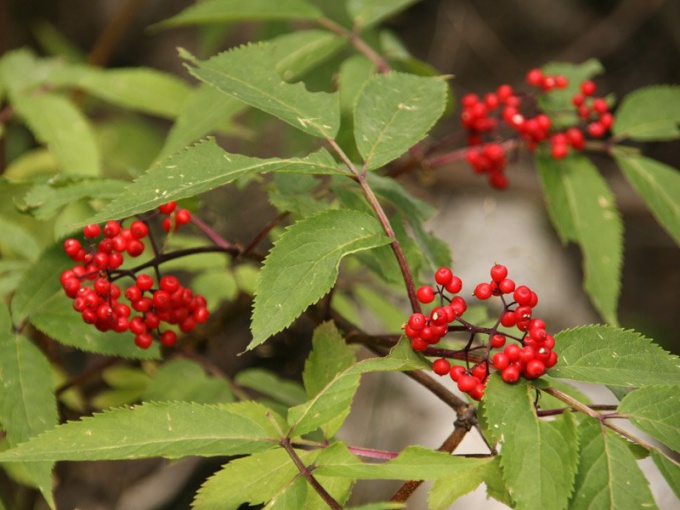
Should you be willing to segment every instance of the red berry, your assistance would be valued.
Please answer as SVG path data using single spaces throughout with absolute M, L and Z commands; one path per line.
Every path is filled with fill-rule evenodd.
M 129 324 L 129 328 L 132 333 L 136 335 L 147 333 L 147 327 L 143 320 L 141 316 L 136 316 L 130 320 Z
M 421 313 L 413 313 L 409 318 L 408 324 L 413 330 L 418 331 L 422 330 L 425 326 L 427 322 L 426 317 Z
M 507 355 L 504 353 L 499 352 L 494 355 L 492 359 L 493 367 L 497 370 L 504 370 L 509 365 L 510 361 Z
M 487 283 L 479 283 L 475 289 L 474 294 L 477 298 L 481 300 L 485 300 L 490 298 L 492 294 L 492 290 L 491 286 Z
M 92 224 L 85 226 L 83 230 L 83 235 L 87 238 L 95 238 L 100 236 L 101 232 L 101 227 L 97 224 Z
M 148 329 L 152 330 L 157 328 L 160 324 L 160 318 L 155 314 L 151 312 L 147 312 L 144 316 L 144 323 Z
M 452 271 L 448 268 L 444 267 L 440 267 L 435 274 L 435 280 L 439 285 L 446 286 L 452 281 L 453 275 Z
M 445 287 L 445 288 L 449 293 L 453 294 L 457 294 L 462 288 L 462 280 L 458 277 L 454 275 L 453 275 L 450 282 Z
M 514 291 L 515 287 L 515 283 L 512 279 L 505 278 L 499 282 L 498 285 L 498 289 L 504 294 L 508 294 Z
M 555 85 L 556 87 L 561 89 L 566 88 L 568 84 L 568 80 L 565 76 L 561 75 L 557 75 L 556 77 L 555 75 Z
M 151 289 L 153 285 L 153 279 L 150 275 L 141 274 L 136 279 L 136 286 L 141 290 L 145 291 Z
M 535 379 L 541 376 L 545 373 L 545 366 L 543 362 L 537 359 L 533 359 L 527 363 L 526 367 L 524 371 L 526 377 L 530 379 Z
M 147 349 L 152 345 L 153 339 L 151 335 L 147 333 L 143 333 L 135 336 L 135 344 L 139 347 L 143 349 Z
M 132 223 L 130 227 L 130 231 L 132 235 L 135 239 L 141 239 L 147 236 L 149 232 L 148 226 L 142 220 L 137 220 Z
M 508 357 L 510 361 L 516 361 L 518 360 L 520 355 L 521 349 L 517 344 L 510 344 L 505 347 L 504 352 Z
M 561 159 L 565 158 L 568 154 L 568 148 L 567 144 L 557 144 L 557 143 L 552 145 L 551 151 L 551 155 L 553 159 Z
M 458 296 L 454 296 L 451 300 L 450 306 L 454 312 L 456 317 L 461 317 L 467 309 L 467 305 L 465 301 L 462 297 Z
M 116 269 L 120 267 L 123 263 L 124 260 L 122 254 L 113 252 L 109 255 L 109 259 L 108 266 L 109 269 Z
M 485 387 L 485 383 L 481 383 L 477 385 L 472 390 L 468 392 L 468 395 L 473 399 L 477 401 L 479 401 L 483 398 Z
M 164 290 L 157 290 L 153 295 L 153 300 L 154 306 L 160 309 L 168 308 L 171 303 L 171 297 L 170 293 Z
M 500 348 L 504 346 L 506 341 L 506 337 L 504 335 L 498 334 L 494 334 L 491 338 L 491 346 L 496 349 Z
M 161 278 L 159 284 L 161 289 L 171 293 L 175 292 L 180 286 L 179 280 L 175 276 L 169 275 Z
M 108 238 L 112 238 L 116 236 L 120 233 L 121 229 L 120 224 L 116 221 L 111 220 L 107 222 L 103 229 L 104 235 Z
M 175 221 L 177 225 L 181 225 L 189 223 L 189 222 L 191 218 L 191 212 L 186 209 L 179 209 L 175 214 Z
M 505 327 L 511 327 L 515 325 L 516 324 L 516 320 L 514 312 L 508 311 L 509 312 L 505 312 L 501 318 L 501 324 Z
M 175 209 L 177 205 L 175 201 L 171 201 L 158 207 L 159 211 L 164 214 L 168 215 L 172 213 Z
M 536 359 L 536 350 L 529 346 L 524 346 L 521 350 L 519 354 L 519 358 L 522 363 L 528 364 L 532 360 Z
M 136 257 L 142 254 L 145 248 L 144 244 L 140 240 L 134 239 L 129 242 L 127 249 L 127 253 L 132 257 Z
M 173 222 L 171 218 L 169 217 L 165 217 L 167 218 L 164 218 L 161 224 L 162 228 L 167 232 L 170 232 L 173 227 Z
M 499 99 L 504 102 L 513 95 L 513 91 L 510 85 L 505 84 L 501 84 L 498 88 L 496 92 Z
M 411 345 L 414 351 L 424 351 L 427 347 L 428 349 L 429 345 L 427 342 L 420 338 L 415 338 L 411 340 Z
M 526 80 L 528 84 L 537 87 L 541 85 L 543 78 L 543 74 L 541 70 L 537 68 L 534 68 L 527 72 L 526 76 Z
M 448 374 L 451 368 L 450 362 L 444 358 L 440 358 L 433 362 L 433 371 L 438 375 L 442 376 Z
M 76 256 L 81 248 L 81 243 L 76 239 L 70 238 L 65 240 L 63 244 L 63 248 L 66 254 L 73 258 Z
M 595 138 L 600 138 L 604 136 L 606 130 L 601 122 L 593 122 L 587 125 L 587 130 L 589 135 Z
M 448 324 L 446 311 L 442 307 L 438 307 L 433 309 L 430 315 L 431 324 L 438 325 L 443 325 Z
M 165 330 L 161 335 L 160 340 L 162 345 L 167 347 L 171 347 L 175 344 L 177 339 L 177 335 L 174 331 L 170 330 Z
M 477 377 L 470 375 L 463 374 L 460 378 L 457 383 L 458 389 L 462 392 L 466 393 L 472 390 L 475 386 L 481 382 Z
M 430 286 L 421 286 L 417 291 L 417 297 L 420 302 L 424 304 L 430 303 L 434 300 L 435 294 L 434 289 Z
M 139 287 L 135 286 L 131 286 L 125 291 L 125 295 L 127 299 L 131 302 L 134 302 L 139 300 L 142 296 L 142 292 Z
M 515 289 L 513 295 L 513 299 L 520 305 L 528 305 L 531 301 L 531 295 L 532 291 L 528 287 L 524 286 L 520 286 Z
M 487 365 L 484 361 L 472 368 L 471 373 L 474 377 L 476 377 L 481 381 L 485 379 L 488 374 L 487 371 Z
M 196 322 L 200 324 L 205 323 L 208 319 L 210 315 L 209 311 L 206 307 L 201 307 L 196 309 L 193 313 L 193 317 Z M 448 332 L 448 327 L 447 330 Z
M 518 381 L 520 377 L 520 372 L 518 368 L 514 365 L 510 365 L 501 371 L 501 376 L 504 382 L 512 384 Z
M 464 366 L 459 365 L 455 365 L 451 367 L 450 371 L 450 375 L 451 379 L 455 382 L 458 382 L 463 374 L 464 374 L 466 370 Z
M 594 82 L 590 80 L 587 80 L 582 82 L 580 88 L 583 95 L 588 96 L 592 96 L 596 91 L 596 86 Z
M 500 282 L 507 277 L 508 273 L 507 267 L 502 265 L 496 264 L 491 268 L 490 273 L 492 280 L 496 282 Z

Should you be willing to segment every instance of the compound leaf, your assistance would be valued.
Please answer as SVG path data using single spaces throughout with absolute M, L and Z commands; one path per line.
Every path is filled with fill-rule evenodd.
M 301 0 L 249 0 L 245 2 L 241 0 L 208 0 L 191 6 L 174 16 L 154 26 L 161 28 L 189 25 L 222 23 L 255 20 L 317 19 L 323 14 L 315 7 Z
M 667 385 L 645 386 L 634 391 L 625 396 L 618 407 L 617 412 L 628 416 L 633 424 L 656 439 L 680 453 L 680 387 Z M 680 385 L 680 376 L 675 380 Z
M 20 323 L 38 309 L 57 292 L 61 289 L 60 276 L 62 272 L 73 267 L 73 262 L 64 252 L 61 244 L 57 243 L 43 252 L 37 262 L 24 272 L 23 276 L 11 303 L 12 318 L 16 324 Z
M 56 93 L 48 92 L 38 92 L 31 94 L 18 94 L 13 98 L 12 103 L 18 115 L 23 119 L 39 141 L 45 144 L 55 157 L 64 173 L 73 175 L 90 176 L 97 176 L 100 171 L 100 156 L 93 130 L 85 116 L 66 98 Z
M 315 473 L 331 476 L 345 477 L 354 479 L 415 480 L 436 480 L 460 476 L 468 470 L 475 470 L 489 463 L 493 459 L 472 459 L 435 451 L 419 446 L 408 446 L 396 458 L 382 463 L 365 463 L 350 455 L 337 460 L 321 456 L 317 460 Z M 331 449 L 347 449 L 343 443 L 335 443 Z
M 601 316 L 609 323 L 617 324 L 617 307 L 620 290 L 620 281 L 623 256 L 623 225 L 610 189 L 593 164 L 583 156 L 575 154 L 561 160 L 555 160 L 541 153 L 537 158 L 537 163 L 551 220 L 563 242 L 573 241 L 579 245 L 583 254 L 584 287 Z
M 282 447 L 267 451 L 256 453 L 240 459 L 233 460 L 212 476 L 203 484 L 197 493 L 192 506 L 193 510 L 237 510 L 242 504 L 247 503 L 252 506 L 265 503 L 271 499 L 280 491 L 290 484 L 299 472 L 288 453 Z M 318 455 L 318 451 L 296 451 L 301 460 L 307 465 L 311 464 Z
M 268 418 L 282 420 L 270 410 L 254 402 L 218 405 L 173 402 L 169 403 L 146 403 L 136 406 L 115 409 L 73 422 L 69 422 L 46 432 L 15 448 L 0 454 L 0 462 L 75 460 L 114 460 L 156 457 L 177 458 L 193 455 L 205 456 L 228 455 L 241 455 L 268 450 L 276 445 L 277 431 Z
M 13 333 L 9 313 L 5 305 L 0 303 L 0 388 L 0 420 L 6 433 L 9 444 L 15 446 L 55 426 L 58 421 L 55 395 L 52 390 L 51 367 L 43 354 L 28 338 Z M 51 474 L 52 462 L 27 463 L 23 466 L 52 508 L 55 508 L 51 493 L 52 487 Z
M 425 136 L 442 114 L 446 104 L 446 83 L 442 77 L 424 77 L 401 73 L 393 72 L 387 74 L 378 75 L 369 80 L 361 91 L 356 101 L 354 111 L 354 131 L 357 147 L 364 158 L 366 169 L 378 168 L 397 158 Z
M 491 374 L 485 395 L 484 413 L 488 426 L 501 441 L 501 466 L 508 489 L 519 509 L 560 509 L 565 507 L 572 491 L 578 459 L 578 439 L 573 418 L 568 413 L 551 422 L 542 421 L 537 418 L 533 405 L 535 390 L 525 381 L 512 386 L 503 382 L 499 374 Z
M 116 199 L 86 223 L 95 223 L 107 220 L 127 217 L 151 210 L 168 201 L 191 197 L 229 183 L 243 176 L 256 173 L 279 172 L 328 174 L 338 173 L 338 166 L 327 151 L 323 149 L 302 158 L 277 158 L 263 159 L 228 153 L 222 150 L 213 139 L 208 139 L 186 149 L 161 161 L 137 179 Z
M 84 198 L 97 199 L 111 199 L 123 192 L 128 183 L 124 181 L 109 179 L 93 179 L 65 183 L 53 182 L 46 184 L 37 184 L 28 191 L 24 197 L 20 206 L 24 211 L 28 212 L 37 219 L 43 221 L 54 217 L 59 209 Z
M 390 240 L 383 232 L 379 222 L 369 215 L 349 210 L 329 210 L 298 222 L 287 228 L 268 255 L 261 270 L 256 289 L 251 328 L 253 339 L 248 348 L 252 349 L 289 325 L 309 306 L 321 299 L 332 287 L 336 280 L 340 261 L 346 255 L 388 244 Z
M 347 7 L 349 13 L 355 26 L 359 28 L 360 30 L 378 23 L 382 20 L 387 18 L 405 9 L 410 5 L 417 2 L 419 0 L 349 0 Z
M 634 456 L 624 440 L 592 418 L 584 418 L 578 428 L 580 443 L 579 463 L 574 492 L 569 506 L 569 510 L 592 509 L 646 508 L 657 508 L 650 491 L 647 480 L 637 464 Z
M 81 315 L 73 310 L 71 301 L 59 290 L 41 303 L 31 312 L 30 319 L 32 324 L 39 330 L 60 343 L 83 351 L 131 359 L 160 359 L 160 350 L 156 342 L 148 349 L 139 349 L 134 342 L 134 336 L 130 333 L 100 332 L 93 325 L 83 322 Z
M 666 457 L 655 450 L 651 450 L 651 456 L 657 467 L 673 491 L 676 497 L 680 498 L 680 467 L 677 463 L 672 462 Z
M 452 476 L 439 479 L 434 482 L 428 497 L 429 508 L 432 510 L 444 510 L 449 508 L 456 499 L 474 490 L 499 468 L 492 465 L 496 460 L 491 459 L 476 459 L 478 462 L 464 469 Z
M 403 341 L 394 347 L 388 356 L 381 358 L 373 358 L 359 362 L 340 372 L 320 391 L 308 401 L 289 410 L 288 419 L 291 429 L 291 434 L 298 436 L 314 430 L 331 422 L 338 428 L 342 422 L 338 416 L 346 417 L 349 412 L 352 400 L 357 389 L 360 375 L 367 372 L 401 371 L 422 369 L 426 365 L 423 360 L 416 356 L 410 348 L 409 342 Z
M 87 66 L 72 65 L 58 68 L 49 76 L 48 83 L 56 86 L 71 87 L 86 91 L 88 94 L 124 108 L 169 118 L 174 118 L 181 112 L 190 92 L 190 88 L 185 82 L 173 75 L 149 68 L 111 69 L 106 70 Z
M 612 130 L 617 137 L 626 137 L 637 141 L 660 140 L 671 140 L 680 137 L 680 87 L 674 86 L 658 85 L 637 90 L 627 95 L 623 100 L 616 113 L 615 120 Z
M 340 125 L 340 112 L 338 95 L 321 92 L 314 93 L 307 91 L 303 83 L 289 84 L 284 82 L 276 69 L 283 56 L 279 55 L 276 45 L 267 43 L 259 43 L 244 46 L 221 53 L 205 61 L 192 60 L 189 70 L 194 76 L 243 102 L 268 113 L 311 135 L 328 139 L 334 137 Z
M 190 93 L 177 117 L 176 121 L 170 130 L 158 158 L 161 159 L 181 149 L 214 131 L 229 127 L 229 120 L 246 108 L 245 104 L 207 84 L 202 84 Z
M 20 224 L 10 220 L 3 216 L 0 219 L 0 245 L 21 256 L 27 260 L 33 262 L 37 259 L 41 249 L 37 241 L 31 232 Z
M 675 381 L 680 385 L 680 361 L 676 356 L 671 356 L 660 347 L 637 332 L 601 325 L 591 325 L 563 331 L 555 335 L 556 343 L 554 350 L 559 356 L 557 365 L 551 369 L 550 376 L 571 379 L 578 381 L 628 387 L 639 387 L 645 385 L 664 384 Z
M 680 245 L 680 202 L 678 198 L 680 194 L 680 172 L 676 169 L 655 160 L 646 158 L 636 153 L 619 148 L 614 150 L 614 155 L 621 170 L 630 184 L 644 200 L 652 213 L 661 226 L 672 236 L 676 243 Z

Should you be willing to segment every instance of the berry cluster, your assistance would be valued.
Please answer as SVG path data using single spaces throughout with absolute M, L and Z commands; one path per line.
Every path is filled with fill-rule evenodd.
M 436 350 L 436 355 L 445 354 L 433 362 L 433 371 L 440 376 L 448 374 L 457 384 L 460 390 L 476 400 L 481 400 L 491 367 L 498 371 L 505 382 L 514 383 L 522 376 L 528 379 L 536 379 L 557 363 L 557 355 L 552 351 L 556 340 L 546 332 L 544 321 L 533 317 L 533 310 L 539 301 L 536 293 L 526 286 L 516 286 L 515 282 L 508 278 L 508 269 L 504 266 L 496 263 L 490 270 L 491 281 L 477 284 L 473 295 L 480 300 L 487 300 L 494 296 L 501 300 L 503 307 L 496 323 L 492 328 L 478 327 L 464 320 L 462 316 L 467 308 L 466 300 L 457 294 L 462 290 L 462 281 L 447 268 L 442 267 L 435 274 L 436 287 L 422 286 L 417 291 L 418 300 L 424 304 L 433 303 L 438 296 L 438 304 L 428 315 L 413 313 L 403 328 L 414 350 L 426 352 L 449 332 L 462 331 L 470 332 L 470 339 L 462 351 L 448 351 Z M 483 356 L 473 356 L 476 362 L 470 367 L 471 351 L 483 351 Z M 452 365 L 448 358 L 463 359 L 466 365 Z M 504 349 L 491 357 L 492 349 Z M 486 337 L 489 341 L 475 343 L 481 337 Z M 516 341 L 506 345 L 508 339 Z
M 550 117 L 539 110 L 536 100 L 536 93 L 517 93 L 507 84 L 500 85 L 495 93 L 488 93 L 482 98 L 473 93 L 463 96 L 461 121 L 468 134 L 466 159 L 476 173 L 486 174 L 491 185 L 499 189 L 505 189 L 509 183 L 504 171 L 507 161 L 505 146 L 498 140 L 518 138 L 532 151 L 541 143 L 550 143 L 552 158 L 559 159 L 566 157 L 570 149 L 581 150 L 585 147 L 585 134 L 593 138 L 602 138 L 613 124 L 613 117 L 605 100 L 594 96 L 596 89 L 594 82 L 587 80 L 580 84 L 580 91 L 573 96 L 572 102 L 581 122 L 562 131 L 555 130 Z M 526 82 L 540 93 L 545 94 L 557 89 L 564 89 L 568 84 L 567 78 L 561 75 L 546 75 L 539 69 L 531 69 L 526 76 Z M 510 129 L 511 135 L 501 133 L 502 125 Z
M 103 228 L 97 224 L 86 225 L 83 230 L 85 244 L 74 238 L 66 239 L 63 244 L 64 251 L 77 264 L 61 274 L 60 281 L 67 296 L 73 299 L 73 308 L 82 315 L 83 321 L 94 325 L 99 331 L 133 332 L 137 346 L 146 349 L 152 344 L 154 331 L 164 346 L 173 346 L 178 334 L 172 329 L 161 330 L 162 323 L 177 326 L 181 332 L 189 332 L 209 318 L 205 298 L 182 286 L 176 277 L 168 275 L 159 278 L 159 286 L 154 290 L 154 279 L 144 273 L 135 277 L 134 271 L 119 270 L 125 256 L 136 257 L 145 251 L 144 239 L 150 235 L 146 220 L 134 220 L 127 229 L 116 221 L 109 221 Z M 159 207 L 160 213 L 168 215 L 162 222 L 170 221 L 168 231 L 173 225 L 173 220 L 168 216 L 176 209 L 176 204 L 171 202 Z M 114 281 L 123 276 L 132 276 L 136 283 L 123 292 Z M 174 226 L 190 221 L 190 213 L 181 208 L 174 215 Z M 130 302 L 130 306 L 120 301 L 121 295 Z M 132 310 L 140 314 L 132 317 Z
M 161 223 L 162 228 L 167 232 L 175 231 L 182 225 L 189 223 L 191 219 L 191 213 L 186 209 L 177 209 L 177 203 L 172 201 L 162 205 L 158 209 L 161 214 L 165 215 Z

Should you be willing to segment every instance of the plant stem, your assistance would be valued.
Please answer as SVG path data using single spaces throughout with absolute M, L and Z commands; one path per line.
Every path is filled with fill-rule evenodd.
M 391 460 L 395 458 L 399 455 L 399 452 L 394 452 L 360 447 L 348 446 L 348 450 L 352 453 L 356 455 L 368 458 L 384 460 Z
M 355 31 L 351 31 L 328 18 L 322 18 L 317 21 L 321 26 L 347 39 L 352 46 L 371 61 L 381 74 L 385 74 L 390 72 L 391 68 L 385 59 L 365 42 Z
M 244 256 L 251 252 L 264 237 L 277 225 L 290 214 L 287 211 L 280 214 L 272 220 L 248 243 L 242 251 L 241 256 Z
M 204 235 L 209 239 L 217 246 L 225 249 L 226 250 L 239 249 L 227 241 L 215 231 L 215 230 L 200 219 L 192 215 L 190 221 L 203 232 Z
M 383 209 L 368 183 L 364 174 L 358 170 L 338 144 L 331 137 L 326 140 L 352 173 L 355 179 L 359 184 L 366 198 L 377 217 L 386 234 L 392 241 L 390 245 L 397 259 L 402 274 L 413 312 L 421 312 L 420 304 L 417 298 L 415 286 L 411 272 L 400 244 Z
M 314 477 L 308 467 L 304 464 L 291 445 L 289 438 L 283 438 L 279 444 L 285 449 L 300 472 L 319 495 L 330 508 L 336 510 L 342 510 L 342 506 L 338 503 Z
M 637 436 L 618 426 L 607 421 L 608 416 L 599 413 L 577 400 L 553 387 L 549 387 L 541 390 L 569 405 L 570 408 L 581 412 L 599 421 L 601 425 L 607 427 L 630 441 L 639 445 L 649 451 L 654 450 L 664 456 L 677 465 L 678 462 L 661 449 L 657 448 L 645 440 Z

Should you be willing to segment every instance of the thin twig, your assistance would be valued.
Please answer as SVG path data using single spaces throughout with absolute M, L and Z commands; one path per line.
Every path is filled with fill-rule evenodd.
M 389 65 L 385 59 L 365 42 L 356 32 L 351 31 L 344 27 L 327 18 L 322 18 L 317 21 L 321 26 L 347 39 L 351 45 L 371 61 L 381 74 L 386 74 L 391 70 Z
M 127 0 L 114 15 L 95 43 L 88 56 L 87 62 L 92 65 L 101 66 L 105 66 L 110 58 L 114 49 L 122 38 L 126 30 L 133 20 L 136 14 L 144 4 L 144 0 Z

